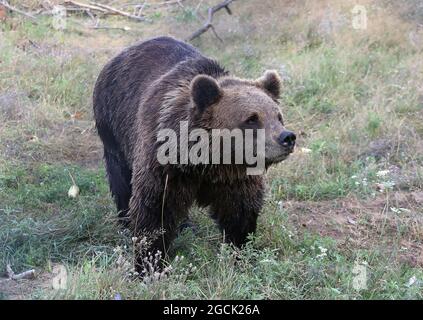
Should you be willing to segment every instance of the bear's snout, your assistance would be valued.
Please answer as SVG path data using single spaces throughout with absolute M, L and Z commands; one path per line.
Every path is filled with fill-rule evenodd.
M 286 148 L 291 153 L 292 153 L 296 142 L 296 137 L 295 133 L 292 132 L 287 130 L 284 130 L 280 135 L 278 139 L 278 141 L 282 147 Z

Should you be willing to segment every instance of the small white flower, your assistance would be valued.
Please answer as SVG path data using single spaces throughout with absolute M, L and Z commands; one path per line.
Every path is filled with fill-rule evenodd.
M 325 253 L 323 253 L 316 256 L 317 259 L 322 259 L 328 255 Z
M 379 177 L 384 177 L 388 175 L 390 171 L 388 170 L 382 170 L 380 171 L 379 171 L 375 174 Z
M 321 246 L 319 246 L 319 248 L 322 253 L 326 253 L 327 252 L 327 248 L 325 248 Z
M 328 252 L 327 248 L 321 247 L 323 246 L 318 246 L 318 250 L 319 249 L 321 253 L 317 255 L 316 256 L 317 259 L 322 259 L 327 256 L 327 250 Z

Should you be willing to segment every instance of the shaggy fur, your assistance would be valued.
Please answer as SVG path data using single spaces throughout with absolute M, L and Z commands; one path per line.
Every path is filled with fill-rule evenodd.
M 275 102 L 279 95 L 281 79 L 272 71 L 256 81 L 244 80 L 232 77 L 215 61 L 205 57 L 190 45 L 167 37 L 160 37 L 143 42 L 127 49 L 109 62 L 99 75 L 94 92 L 94 111 L 98 132 L 104 144 L 104 154 L 110 186 L 121 219 L 127 222 L 135 236 L 160 230 L 165 232 L 151 244 L 150 252 L 158 250 L 165 252 L 174 236 L 179 222 L 184 219 L 194 202 L 203 207 L 210 207 L 211 216 L 225 233 L 226 240 L 238 246 L 244 244 L 248 234 L 255 231 L 257 218 L 263 202 L 265 184 L 262 176 L 247 176 L 243 165 L 160 165 L 156 158 L 158 146 L 157 131 L 163 128 L 169 128 L 179 132 L 180 121 L 188 121 L 189 129 L 202 128 L 209 130 L 213 128 L 242 128 L 251 104 L 255 105 L 264 128 L 270 117 L 276 119 L 281 117 Z M 283 127 L 278 121 L 272 128 L 279 134 Z M 138 259 L 140 266 L 142 257 Z

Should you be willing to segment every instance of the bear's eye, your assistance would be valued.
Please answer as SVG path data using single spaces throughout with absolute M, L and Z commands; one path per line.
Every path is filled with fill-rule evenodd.
M 246 124 L 250 125 L 254 125 L 258 123 L 259 119 L 259 118 L 258 114 L 255 113 L 251 115 L 245 122 Z

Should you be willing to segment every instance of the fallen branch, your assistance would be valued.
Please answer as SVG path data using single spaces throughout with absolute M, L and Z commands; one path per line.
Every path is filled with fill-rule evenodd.
M 1 0 L 0 3 L 1 4 L 7 9 L 13 12 L 15 12 L 33 20 L 33 23 L 37 24 L 36 17 L 15 7 L 11 6 L 6 0 Z
M 226 10 L 228 14 L 232 14 L 231 10 L 230 10 L 229 6 L 234 0 L 226 0 L 221 3 L 215 6 L 208 9 L 208 17 L 204 25 L 199 29 L 192 34 L 187 38 L 186 37 L 186 41 L 191 41 L 211 29 L 217 38 L 221 41 L 223 41 L 218 35 L 215 30 L 213 24 L 213 17 L 215 13 L 222 9 L 226 9 Z
M 95 4 L 90 5 L 90 4 L 81 3 L 76 1 L 69 0 L 64 2 L 65 5 L 73 5 L 73 6 L 85 9 L 91 10 L 98 11 L 102 13 L 106 13 L 109 12 L 105 9 L 100 7 Z
M 119 27 L 103 26 L 94 26 L 89 28 L 96 30 L 102 30 L 100 29 L 107 30 L 115 30 L 128 31 L 132 30 L 130 28 L 125 26 L 126 27 Z M 81 134 L 83 134 L 82 132 Z
M 6 270 L 9 280 L 13 280 L 30 279 L 34 279 L 35 277 L 35 270 L 33 269 L 17 274 L 14 273 L 10 265 L 6 265 Z
M 176 0 L 172 1 L 167 1 L 159 3 L 154 3 L 150 5 L 156 7 L 163 6 L 172 5 L 176 4 L 180 5 L 184 0 Z
M 115 8 L 110 6 L 93 2 L 90 2 L 92 5 L 100 7 L 110 12 L 120 15 L 136 20 L 140 21 L 144 21 L 145 19 L 144 17 L 133 15 L 129 13 Z
M 157 3 L 147 3 L 147 1 L 143 1 L 145 2 L 141 5 L 147 5 L 150 8 L 155 8 L 159 7 L 175 5 L 176 4 L 180 6 L 182 5 L 182 2 L 186 1 L 184 0 L 170 0 L 172 1 L 168 1 Z M 122 8 L 126 7 L 141 6 L 138 0 L 138 2 L 132 3 L 127 3 L 120 6 Z
M 65 0 L 62 4 L 66 9 L 66 13 L 77 12 L 81 12 L 86 14 L 91 17 L 94 11 L 95 15 L 101 14 L 106 15 L 111 13 L 102 8 L 72 0 Z M 52 6 L 48 7 L 44 2 L 43 9 L 39 9 L 33 12 L 34 14 L 39 15 L 46 15 L 51 16 L 55 15 L 54 9 Z M 2 2 L 0 0 L 0 5 Z
M 129 31 L 130 29 L 130 28 L 126 26 L 124 27 L 116 27 L 104 26 L 100 26 L 100 18 L 97 17 L 97 18 L 89 11 L 87 11 L 87 13 L 94 22 L 94 25 L 89 28 L 91 29 L 98 30 L 102 29 L 109 30 L 114 30 Z M 85 130 L 81 133 L 82 134 L 83 134 Z

